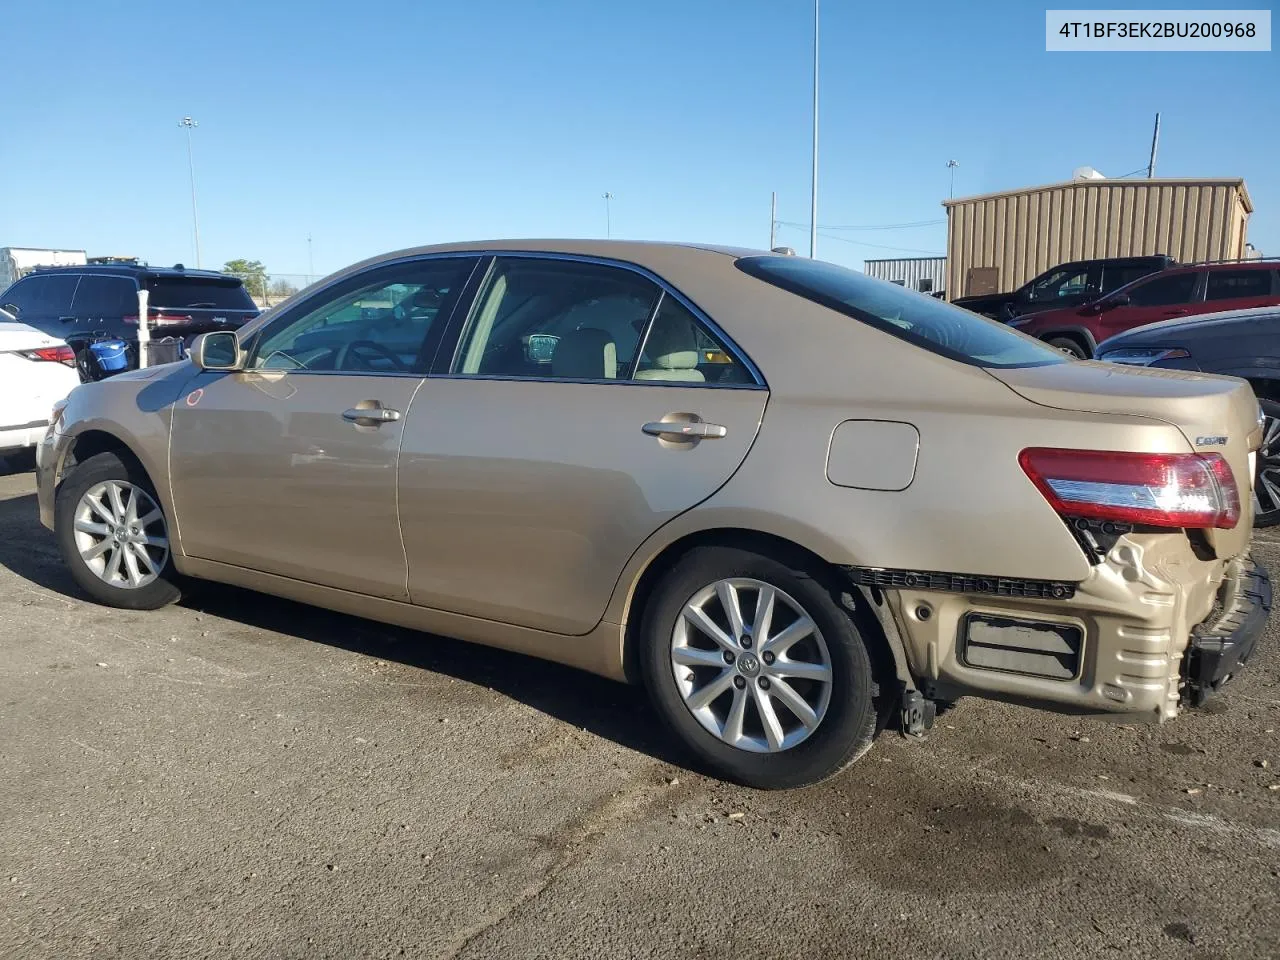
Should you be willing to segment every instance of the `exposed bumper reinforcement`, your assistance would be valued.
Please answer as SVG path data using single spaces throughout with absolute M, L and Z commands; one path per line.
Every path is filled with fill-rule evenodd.
M 1272 606 L 1272 587 L 1266 570 L 1248 557 L 1240 557 L 1230 563 L 1215 614 L 1193 629 L 1183 664 L 1184 679 L 1183 702 L 1191 706 L 1199 706 L 1229 680 L 1249 659 L 1265 627 Z

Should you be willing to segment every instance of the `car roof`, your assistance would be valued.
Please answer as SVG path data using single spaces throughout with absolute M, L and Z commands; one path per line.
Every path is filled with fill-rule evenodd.
M 100 275 L 116 275 L 129 278 L 148 277 L 166 278 L 174 277 L 241 282 L 240 278 L 210 270 L 188 269 L 179 266 L 171 267 L 156 267 L 144 265 L 122 264 L 78 264 L 62 266 L 46 266 L 33 269 L 27 275 L 42 275 L 72 273 L 80 273 Z

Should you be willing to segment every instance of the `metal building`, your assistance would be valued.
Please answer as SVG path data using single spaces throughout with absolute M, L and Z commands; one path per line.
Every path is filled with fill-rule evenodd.
M 910 258 L 868 260 L 864 261 L 864 273 L 869 276 L 899 284 L 911 289 L 936 295 L 946 291 L 946 257 L 918 257 Z
M 1247 222 L 1254 208 L 1242 178 L 1121 180 L 1087 179 L 944 201 L 948 217 L 948 272 L 946 288 L 952 297 L 1011 291 L 1045 270 L 1067 261 L 1115 256 L 1167 254 L 1182 262 L 1244 258 Z

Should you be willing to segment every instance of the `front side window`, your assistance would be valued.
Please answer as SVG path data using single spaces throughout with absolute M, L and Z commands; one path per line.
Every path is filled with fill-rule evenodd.
M 1041 280 L 1034 282 L 1027 298 L 1036 303 L 1049 303 L 1069 297 L 1076 297 L 1096 293 L 1099 287 L 1098 277 L 1099 271 L 1096 265 L 1091 267 L 1085 266 L 1076 266 L 1057 269 Z
M 1182 272 L 1166 276 L 1158 276 L 1149 281 L 1139 284 L 1129 291 L 1130 303 L 1136 306 L 1158 306 L 1190 303 L 1194 292 L 1197 275 L 1193 272 Z
M 586 379 L 625 379 L 630 378 L 637 348 L 662 291 L 656 284 L 631 271 L 605 265 L 545 259 L 498 258 L 494 264 L 468 319 L 451 371 L 456 374 L 508 377 Z
M 1238 270 L 1209 270 L 1206 299 L 1211 300 L 1264 297 L 1271 294 L 1271 271 L 1266 269 L 1242 269 Z
M 355 278 L 300 305 L 262 330 L 248 367 L 279 370 L 393 374 L 414 372 L 427 337 L 445 323 L 473 266 L 472 258 L 443 258 L 379 268 Z
M 989 368 L 1029 367 L 1069 362 L 1062 352 L 998 323 L 931 297 L 902 289 L 832 263 L 787 256 L 764 256 L 739 259 L 735 264 L 743 272 L 927 350 L 964 363 Z
M 44 284 L 40 291 L 40 311 L 53 318 L 71 317 L 71 305 L 80 277 L 73 274 L 48 274 L 43 278 Z

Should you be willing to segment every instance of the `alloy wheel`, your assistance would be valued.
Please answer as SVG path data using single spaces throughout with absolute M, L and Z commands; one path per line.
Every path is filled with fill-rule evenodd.
M 1280 418 L 1264 413 L 1264 429 L 1262 443 L 1256 454 L 1257 458 L 1253 488 L 1254 514 L 1266 521 L 1272 519 L 1280 510 Z
M 122 480 L 108 480 L 90 487 L 77 504 L 74 516 L 74 543 L 86 567 L 105 583 L 122 589 L 138 589 L 155 581 L 164 569 L 169 556 L 169 542 L 163 513 L 151 495 L 137 485 Z
M 770 584 L 750 578 L 722 579 L 699 590 L 683 607 L 671 635 L 671 664 L 676 684 L 686 707 L 704 728 L 726 744 L 751 752 L 774 753 L 794 748 L 814 733 L 827 713 L 832 694 L 833 672 L 828 646 L 814 620 L 794 598 Z

